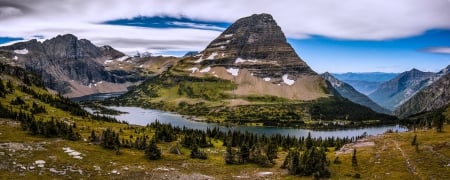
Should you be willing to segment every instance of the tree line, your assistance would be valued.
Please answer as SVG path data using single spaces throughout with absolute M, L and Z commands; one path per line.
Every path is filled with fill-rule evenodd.
M 105 148 L 118 150 L 119 148 L 132 148 L 144 151 L 146 157 L 151 160 L 155 160 L 163 158 L 163 154 L 157 144 L 159 142 L 178 142 L 174 146 L 169 149 L 169 153 L 179 154 L 179 145 L 191 150 L 190 158 L 208 159 L 208 154 L 202 149 L 215 146 L 211 142 L 221 140 L 226 148 L 224 159 L 225 164 L 256 164 L 262 167 L 273 167 L 281 149 L 289 152 L 281 167 L 288 169 L 291 174 L 305 176 L 326 177 L 330 177 L 329 162 L 325 153 L 328 147 L 333 147 L 338 149 L 347 143 L 354 142 L 363 136 L 340 138 L 333 137 L 323 138 L 313 138 L 309 133 L 307 137 L 298 137 L 278 134 L 267 136 L 247 132 L 231 131 L 224 132 L 217 127 L 204 130 L 192 129 L 184 127 L 175 127 L 170 124 L 163 124 L 156 120 L 144 127 L 138 127 L 134 129 L 135 134 L 130 136 L 127 140 L 119 137 L 121 129 L 117 133 L 110 129 L 102 130 L 102 137 L 97 137 L 94 130 L 89 139 L 94 142 L 96 142 Z M 153 133 L 153 136 L 149 136 L 148 132 Z

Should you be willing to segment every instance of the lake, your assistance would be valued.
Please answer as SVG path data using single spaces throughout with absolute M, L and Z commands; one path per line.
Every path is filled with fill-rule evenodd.
M 313 137 L 320 137 L 324 138 L 329 137 L 347 137 L 360 136 L 365 132 L 369 135 L 375 135 L 383 133 L 390 129 L 394 131 L 402 132 L 407 131 L 407 129 L 398 125 L 377 126 L 373 127 L 366 127 L 350 129 L 324 130 L 314 130 L 294 128 L 272 127 L 250 126 L 238 126 L 228 127 L 220 126 L 215 123 L 208 123 L 189 120 L 180 115 L 173 113 L 150 109 L 145 109 L 137 107 L 120 107 L 110 106 L 109 108 L 124 112 L 128 112 L 128 114 L 121 114 L 114 117 L 122 121 L 126 121 L 131 124 L 141 125 L 144 126 L 156 120 L 162 123 L 169 123 L 175 126 L 183 127 L 184 126 L 188 128 L 195 129 L 205 130 L 209 127 L 210 128 L 219 127 L 223 131 L 234 130 L 243 131 L 241 132 L 247 131 L 252 133 L 269 135 L 276 134 L 287 135 L 299 137 L 306 136 L 310 132 Z M 87 108 L 88 111 L 92 112 L 92 110 Z

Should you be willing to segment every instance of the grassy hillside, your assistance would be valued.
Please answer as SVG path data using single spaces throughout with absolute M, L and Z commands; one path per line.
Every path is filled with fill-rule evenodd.
M 158 76 L 152 78 L 120 97 L 108 101 L 103 104 L 137 106 L 175 112 L 185 115 L 192 116 L 196 119 L 210 122 L 244 124 L 252 124 L 256 123 L 273 126 L 305 127 L 316 128 L 333 128 L 331 124 L 336 121 L 341 121 L 340 126 L 346 127 L 372 124 L 395 123 L 396 118 L 388 115 L 377 113 L 363 106 L 355 104 L 345 99 L 337 97 L 321 98 L 310 101 L 304 101 L 292 100 L 276 96 L 262 95 L 236 95 L 234 92 L 238 86 L 231 81 L 217 78 L 212 76 L 198 77 L 189 76 L 179 72 L 175 73 L 170 71 Z
M 400 133 L 390 133 L 380 136 L 360 139 L 359 142 L 343 145 L 355 139 L 339 139 L 333 138 L 321 139 L 295 138 L 275 135 L 270 137 L 256 136 L 248 133 L 208 131 L 197 131 L 172 127 L 156 123 L 145 127 L 119 123 L 110 118 L 92 116 L 88 114 L 77 105 L 63 98 L 50 94 L 40 86 L 39 78 L 20 69 L 16 69 L 5 74 L 2 70 L 0 90 L 1 115 L 0 120 L 0 179 L 125 179 L 164 179 L 228 179 L 239 178 L 262 179 L 311 179 L 311 175 L 306 176 L 290 175 L 292 161 L 287 163 L 288 169 L 281 169 L 289 151 L 299 151 L 301 156 L 310 152 L 308 146 L 326 146 L 326 168 L 330 173 L 332 179 L 348 179 L 359 176 L 366 179 L 395 179 L 400 177 L 410 179 L 424 179 L 428 178 L 449 179 L 448 166 L 450 162 L 449 125 L 444 125 L 443 132 L 437 133 L 435 129 L 418 129 L 414 132 Z M 157 147 L 161 150 L 162 158 L 158 160 L 149 160 L 141 143 L 154 138 L 158 140 Z M 251 146 L 248 162 L 241 162 L 241 153 L 246 145 Z M 206 159 L 190 158 L 196 143 L 200 153 L 207 155 Z M 352 149 L 357 148 L 357 166 L 352 166 Z M 273 152 L 274 146 L 277 158 L 271 161 L 267 159 L 269 152 Z M 228 146 L 232 153 L 231 164 L 226 163 L 224 157 L 228 157 Z M 114 132 L 117 141 L 108 138 L 105 132 Z M 36 121 L 24 127 L 24 118 Z M 417 146 L 410 145 L 414 135 L 417 135 Z M 58 125 L 55 131 L 62 132 L 70 129 L 70 133 L 52 133 L 55 129 L 54 124 Z M 24 77 L 35 78 L 35 81 L 23 81 Z M 72 138 L 66 134 L 75 134 L 80 138 Z M 175 146 L 179 153 L 172 153 Z M 33 131 L 33 123 L 39 131 Z M 16 116 L 10 117 L 12 112 L 16 112 Z M 257 100 L 266 101 L 266 97 Z
M 110 150 L 88 142 L 63 140 L 59 138 L 47 138 L 40 136 L 33 136 L 21 130 L 20 126 L 13 121 L 0 118 L 0 179 L 46 179 L 50 178 L 63 179 L 71 178 L 108 179 L 131 179 L 154 178 L 159 179 L 163 178 L 174 179 L 180 178 L 203 179 L 213 178 L 220 179 L 231 179 L 241 177 L 256 179 L 268 178 L 273 179 L 311 179 L 311 177 L 301 177 L 288 174 L 287 170 L 279 168 L 288 152 L 279 150 L 275 166 L 266 168 L 254 164 L 236 165 L 227 165 L 223 159 L 226 148 L 221 146 L 221 141 L 213 141 L 214 147 L 204 149 L 208 156 L 208 160 L 193 159 L 189 158 L 190 149 L 181 147 L 181 155 L 170 154 L 169 150 L 175 142 L 158 144 L 163 153 L 163 158 L 152 162 L 146 158 L 144 152 L 140 150 L 124 148 L 119 155 Z M 437 133 L 433 130 L 420 130 L 416 132 L 398 133 L 390 133 L 380 136 L 367 138 L 357 143 L 344 146 L 340 151 L 336 151 L 332 148 L 328 148 L 327 157 L 330 162 L 331 179 L 352 179 L 358 174 L 363 179 L 426 179 L 430 178 L 439 179 L 450 179 L 448 168 L 450 161 L 450 146 L 448 142 L 450 125 L 445 125 L 444 133 Z M 95 129 L 103 127 L 126 128 L 126 125 L 105 123 L 98 126 L 89 126 Z M 70 148 L 80 153 L 83 159 L 77 159 L 65 152 L 63 148 Z M 352 153 L 355 146 L 357 150 L 357 167 L 352 166 Z M 419 143 L 418 148 L 410 144 L 415 134 Z M 45 161 L 44 167 L 40 168 L 36 163 L 39 159 Z M 123 135 L 131 133 L 129 130 L 124 130 Z M 337 162 L 335 157 L 339 157 Z

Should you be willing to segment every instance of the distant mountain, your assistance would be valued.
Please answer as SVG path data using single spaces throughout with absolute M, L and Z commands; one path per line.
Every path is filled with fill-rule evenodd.
M 20 42 L 9 46 L 0 47 L 0 54 L 7 63 L 25 68 L 33 71 L 42 76 L 46 87 L 71 97 L 80 96 L 95 93 L 101 93 L 121 91 L 126 91 L 127 87 L 140 80 L 139 75 L 132 71 L 127 71 L 120 69 L 114 69 L 108 68 L 104 65 L 116 60 L 123 61 L 129 58 L 129 57 L 109 46 L 98 47 L 92 44 L 89 40 L 83 39 L 79 39 L 75 36 L 70 34 L 66 34 L 41 42 L 34 40 L 24 42 Z
M 342 97 L 346 98 L 355 103 L 368 107 L 377 112 L 386 114 L 390 114 L 391 112 L 386 109 L 383 108 L 374 102 L 369 98 L 365 95 L 361 93 L 356 90 L 351 86 L 348 84 L 337 79 L 331 74 L 327 72 L 327 73 L 322 74 L 321 76 L 329 82 L 332 86 Z
M 377 89 L 379 85 L 394 78 L 394 77 L 398 75 L 398 73 L 389 73 L 377 72 L 357 73 L 349 72 L 347 73 L 332 73 L 333 76 L 342 81 L 347 83 L 353 87 L 358 91 L 366 95 L 368 95 L 373 92 Z
M 448 67 L 437 73 L 437 79 L 433 83 L 426 87 L 421 90 L 416 94 L 400 106 L 395 110 L 395 114 L 402 118 L 407 117 L 411 115 L 427 111 L 430 111 L 438 109 L 447 105 L 449 105 L 450 101 L 450 74 L 449 72 L 450 68 L 450 64 Z
M 200 53 L 197 51 L 188 51 L 190 52 L 186 52 L 183 56 L 184 57 L 191 57 L 196 55 Z
M 414 95 L 423 88 L 431 84 L 436 78 L 436 74 L 432 72 L 423 72 L 416 69 L 413 69 L 400 74 L 397 77 L 382 84 L 377 88 L 377 90 L 370 94 L 369 97 L 378 104 L 387 109 L 393 111 L 397 107 L 402 104 Z

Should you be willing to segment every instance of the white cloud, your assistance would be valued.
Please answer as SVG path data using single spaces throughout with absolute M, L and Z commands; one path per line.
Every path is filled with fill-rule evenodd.
M 450 47 L 430 47 L 432 48 L 427 48 L 422 50 L 422 51 L 430 53 L 445 54 L 450 54 Z
M 201 50 L 220 33 L 210 30 L 178 29 L 162 29 L 106 25 L 97 24 L 104 21 L 142 16 L 161 16 L 184 17 L 199 20 L 233 22 L 241 17 L 248 16 L 254 13 L 271 13 L 288 37 L 305 38 L 311 35 L 320 35 L 339 39 L 378 40 L 393 39 L 418 35 L 430 29 L 450 29 L 450 2 L 446 0 L 397 0 L 393 1 L 365 0 L 348 0 L 344 1 L 328 0 L 285 0 L 281 1 L 267 0 L 179 0 L 175 1 L 153 0 L 134 0 L 130 1 L 118 0 L 93 0 L 81 2 L 77 0 L 1 0 L 0 8 L 0 36 L 19 37 L 30 39 L 37 35 L 41 35 L 45 38 L 49 38 L 58 34 L 72 33 L 80 37 L 89 39 L 100 45 L 107 43 L 122 51 L 149 50 L 155 51 L 164 50 Z M 194 27 L 200 24 L 183 24 Z M 126 43 L 121 40 L 127 39 Z
M 167 24 L 181 26 L 185 27 L 189 27 L 197 29 L 215 30 L 224 31 L 225 29 L 225 28 L 214 26 L 213 26 L 206 24 L 201 24 L 188 22 L 184 22 L 174 21 Z

